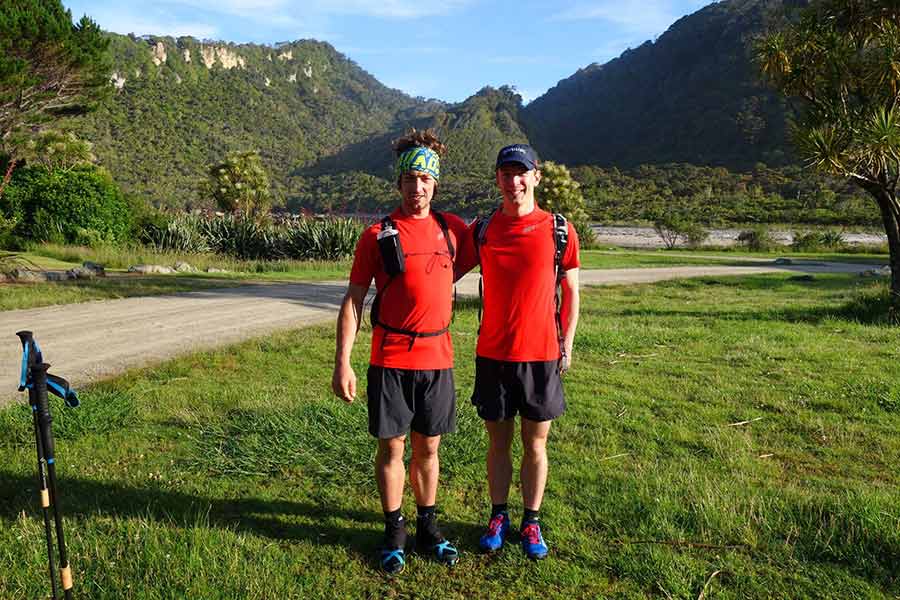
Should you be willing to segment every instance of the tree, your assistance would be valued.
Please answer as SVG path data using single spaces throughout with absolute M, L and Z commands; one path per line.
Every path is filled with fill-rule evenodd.
M 756 57 L 762 71 L 783 94 L 798 101 L 798 115 L 792 129 L 796 145 L 810 166 L 849 179 L 866 191 L 878 205 L 888 240 L 892 273 L 890 293 L 890 320 L 900 323 L 900 204 L 896 193 L 900 174 L 900 4 L 895 0 L 818 0 L 802 11 L 794 22 L 762 39 L 756 46 Z
M 218 206 L 224 211 L 242 215 L 246 217 L 257 219 L 266 214 L 271 205 L 270 181 L 257 151 L 229 153 L 223 163 L 209 166 L 209 189 Z
M 590 226 L 590 219 L 585 209 L 585 201 L 580 189 L 580 184 L 573 179 L 568 168 L 564 165 L 548 161 L 541 164 L 541 182 L 539 188 L 539 203 L 543 209 L 550 212 L 563 214 L 574 226 L 579 236 L 579 240 L 584 247 L 588 247 L 594 243 L 595 239 L 593 231 Z
M 57 170 L 68 171 L 75 167 L 88 165 L 94 162 L 95 158 L 92 152 L 93 145 L 89 142 L 80 139 L 70 132 L 66 133 L 55 130 L 46 130 L 34 136 L 25 143 L 19 154 L 30 164 L 40 165 L 48 170 Z
M 18 152 L 22 145 L 33 133 L 42 129 L 47 123 L 67 116 L 88 112 L 109 90 L 110 59 L 107 50 L 109 42 L 103 35 L 98 25 L 85 16 L 77 24 L 73 24 L 71 14 L 58 0 L 3 0 L 0 10 L 0 150 L 8 154 L 7 167 L 0 188 L 0 196 L 19 160 Z
M 93 165 L 86 165 L 67 170 L 49 170 L 41 166 L 30 166 L 17 170 L 4 198 L 22 215 L 18 222 L 16 234 L 25 239 L 89 245 L 105 242 L 122 242 L 128 239 L 132 223 L 132 209 L 108 172 Z

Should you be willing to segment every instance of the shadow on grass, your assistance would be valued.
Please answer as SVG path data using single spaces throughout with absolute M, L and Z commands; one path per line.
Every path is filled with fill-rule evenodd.
M 63 516 L 68 522 L 98 517 L 149 518 L 163 524 L 192 528 L 201 520 L 208 520 L 210 527 L 242 531 L 276 540 L 303 541 L 317 545 L 325 544 L 347 548 L 376 569 L 375 554 L 382 540 L 382 515 L 373 511 L 351 509 L 274 499 L 242 498 L 227 499 L 208 497 L 154 487 L 138 487 L 121 484 L 66 477 L 59 481 L 60 504 Z M 27 509 L 33 518 L 39 519 L 35 478 L 0 471 L 0 521 L 14 522 Z M 480 530 L 476 524 L 441 520 L 442 529 L 449 539 L 460 541 L 461 550 L 475 553 Z M 342 527 L 333 524 L 334 520 L 347 520 L 359 523 L 360 527 Z M 284 520 L 283 516 L 299 517 L 315 522 L 309 525 Z

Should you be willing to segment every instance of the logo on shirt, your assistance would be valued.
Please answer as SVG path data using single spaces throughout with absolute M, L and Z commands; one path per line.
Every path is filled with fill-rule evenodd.
M 523 233 L 530 233 L 530 232 L 535 230 L 537 226 L 538 225 L 531 225 L 524 228 L 523 229 Z

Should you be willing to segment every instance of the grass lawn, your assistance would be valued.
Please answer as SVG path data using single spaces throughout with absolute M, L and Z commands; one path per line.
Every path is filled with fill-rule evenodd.
M 599 268 L 603 269 L 618 268 L 678 266 L 696 265 L 745 266 L 758 265 L 760 260 L 773 261 L 780 257 L 788 258 L 794 260 L 875 264 L 887 264 L 889 257 L 885 254 L 815 253 L 797 253 L 787 250 L 780 252 L 765 252 L 753 253 L 739 250 L 674 249 L 640 250 L 609 248 L 610 249 L 586 250 L 581 251 L 582 268 Z
M 0 310 L 11 310 L 90 301 L 176 293 L 237 285 L 227 280 L 205 279 L 180 276 L 129 276 L 100 278 L 92 280 L 77 280 L 58 282 L 12 284 L 0 284 Z
M 86 260 L 104 264 L 108 271 L 126 271 L 131 265 L 144 264 L 154 264 L 172 266 L 177 262 L 184 261 L 203 272 L 209 267 L 224 269 L 227 273 L 193 273 L 192 277 L 239 280 L 249 279 L 302 280 L 307 281 L 337 279 L 347 276 L 351 264 L 349 260 L 330 261 L 296 260 L 242 260 L 217 254 L 196 254 L 172 252 L 158 252 L 145 248 L 104 247 L 96 249 L 78 246 L 59 245 L 45 243 L 32 246 L 23 256 L 45 268 L 69 268 L 80 265 Z M 53 263 L 64 266 L 48 266 Z
M 334 328 L 310 328 L 178 359 L 151 370 L 140 370 L 82 391 L 82 407 L 72 411 L 53 405 L 61 496 L 78 597 L 98 599 L 337 598 L 897 598 L 900 583 L 900 328 L 885 327 L 874 316 L 887 295 L 884 286 L 846 276 L 816 276 L 811 283 L 773 276 L 691 280 L 588 290 L 584 295 L 574 368 L 567 380 L 568 411 L 551 429 L 549 486 L 542 514 L 551 556 L 541 563 L 529 562 L 514 544 L 492 558 L 477 553 L 477 540 L 489 508 L 484 476 L 485 433 L 467 398 L 472 386 L 475 311 L 470 301 L 459 310 L 454 324 L 460 429 L 443 442 L 439 518 L 463 555 L 453 571 L 413 556 L 404 574 L 392 581 L 378 574 L 371 559 L 381 537 L 382 517 L 372 474 L 374 443 L 367 435 L 365 401 L 346 406 L 329 393 Z M 36 485 L 30 410 L 16 405 L 0 412 L 0 599 L 36 598 L 47 594 L 46 557 Z M 364 329 L 353 353 L 357 375 L 364 381 L 370 335 Z M 515 480 L 511 506 L 514 522 L 521 517 L 521 503 Z M 404 511 L 411 518 L 415 505 L 408 491 Z

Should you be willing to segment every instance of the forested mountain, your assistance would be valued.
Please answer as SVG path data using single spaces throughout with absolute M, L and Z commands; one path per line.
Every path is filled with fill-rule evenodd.
M 78 123 L 79 134 L 95 143 L 95 153 L 128 192 L 139 194 L 158 204 L 182 205 L 196 202 L 200 182 L 205 178 L 205 165 L 221 160 L 228 151 L 258 150 L 271 174 L 277 193 L 285 193 L 289 173 L 390 129 L 398 115 L 419 108 L 433 109 L 441 104 L 420 102 L 398 91 L 387 88 L 325 42 L 299 41 L 273 47 L 250 44 L 202 43 L 192 38 L 141 38 L 111 34 L 115 70 L 111 77 L 117 93 L 97 111 Z
M 648 42 L 603 65 L 594 64 L 578 71 L 524 108 L 523 118 L 529 137 L 546 157 L 570 164 L 629 167 L 644 164 L 682 162 L 747 170 L 757 162 L 780 166 L 794 161 L 786 139 L 786 108 L 783 101 L 762 82 L 750 55 L 753 38 L 783 16 L 784 6 L 801 3 L 789 0 L 731 0 L 715 3 L 677 21 L 654 42 Z
M 485 88 L 458 105 L 412 97 L 385 86 L 326 43 L 308 40 L 273 45 L 235 44 L 166 37 L 110 35 L 115 93 L 99 110 L 74 123 L 78 135 L 94 143 L 94 152 L 124 190 L 162 207 L 210 206 L 211 201 L 203 189 L 207 167 L 232 151 L 258 150 L 271 177 L 276 203 L 292 210 L 380 212 L 395 200 L 390 142 L 410 126 L 436 128 L 449 147 L 440 188 L 440 206 L 472 215 L 498 201 L 491 169 L 497 150 L 507 143 L 530 141 L 544 158 L 575 166 L 595 218 L 644 219 L 648 203 L 699 202 L 696 189 L 753 202 L 741 189 L 776 195 L 792 193 L 800 215 L 810 189 L 831 189 L 817 205 L 839 222 L 841 209 L 831 209 L 850 200 L 848 189 L 797 170 L 786 137 L 786 106 L 761 82 L 748 53 L 754 37 L 782 15 L 784 7 L 804 0 L 730 0 L 713 4 L 674 23 L 665 34 L 605 64 L 585 67 L 525 107 L 513 87 Z M 756 163 L 782 169 L 788 179 L 804 178 L 792 186 L 773 182 Z M 679 173 L 703 174 L 691 189 L 681 184 Z M 649 185 L 643 165 L 659 165 Z M 701 170 L 709 166 L 725 167 L 731 171 Z M 853 216 L 855 222 L 878 216 Z

